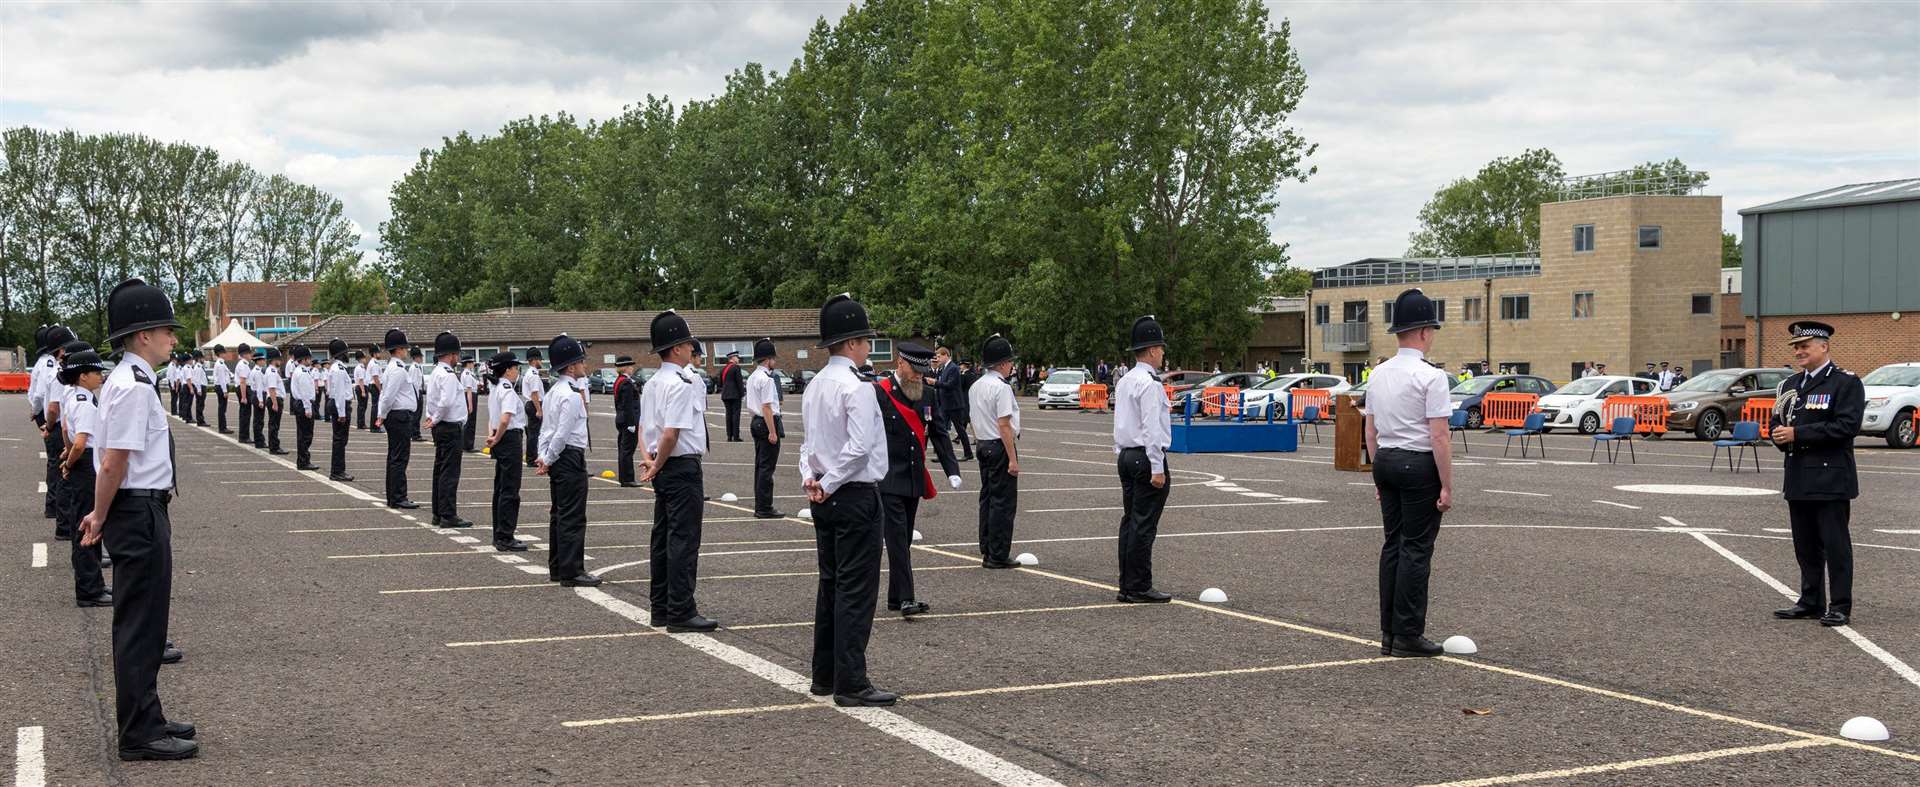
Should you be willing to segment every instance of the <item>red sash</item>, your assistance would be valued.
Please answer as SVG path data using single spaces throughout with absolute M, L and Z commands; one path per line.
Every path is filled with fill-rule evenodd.
M 891 403 L 909 427 L 922 451 L 922 468 L 925 492 L 923 499 L 930 500 L 935 498 L 937 494 L 930 472 L 926 468 L 924 452 L 926 445 L 925 426 L 916 408 L 908 406 L 894 396 L 893 378 L 889 376 L 878 380 L 874 383 L 887 394 L 886 400 Z

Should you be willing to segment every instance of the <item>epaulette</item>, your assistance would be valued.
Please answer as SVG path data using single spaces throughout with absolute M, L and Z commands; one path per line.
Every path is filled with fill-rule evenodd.
M 83 402 L 87 401 L 87 394 L 83 393 L 78 393 L 74 395 L 77 402 Z
M 133 377 L 139 382 L 143 384 L 152 384 L 152 381 L 141 368 L 135 367 L 132 370 Z

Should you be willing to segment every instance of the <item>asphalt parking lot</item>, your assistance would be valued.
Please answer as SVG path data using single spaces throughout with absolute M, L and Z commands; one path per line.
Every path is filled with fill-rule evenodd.
M 0 458 L 5 487 L 0 592 L 12 613 L 0 709 L 20 734 L 0 755 L 9 773 L 42 767 L 46 784 L 747 783 L 1491 784 L 1548 779 L 1577 784 L 1920 784 L 1920 624 L 1920 454 L 1860 440 L 1861 496 L 1852 509 L 1857 568 L 1855 625 L 1843 631 L 1770 617 L 1796 579 L 1776 452 L 1764 447 L 1760 473 L 1708 469 L 1709 445 L 1679 439 L 1636 443 L 1637 463 L 1587 463 L 1588 437 L 1549 435 L 1547 457 L 1501 457 L 1503 437 L 1471 434 L 1435 558 L 1429 636 L 1471 636 L 1478 654 L 1422 661 L 1379 657 L 1375 585 L 1379 519 L 1368 477 L 1332 469 L 1332 428 L 1296 453 L 1171 456 L 1174 488 L 1156 551 L 1156 584 L 1179 599 L 1164 607 L 1114 604 L 1117 497 L 1108 415 L 1026 409 L 1015 553 L 1032 552 L 1039 564 L 1014 571 L 982 571 L 974 546 L 976 473 L 921 508 L 915 582 L 934 613 L 906 623 L 879 609 L 869 657 L 875 683 L 907 695 L 894 709 L 839 709 L 805 694 L 815 566 L 809 522 L 750 518 L 751 443 L 725 444 L 714 399 L 699 607 L 725 627 L 715 634 L 667 634 L 644 626 L 650 493 L 598 480 L 589 497 L 588 566 L 610 581 L 599 589 L 565 589 L 544 580 L 545 480 L 527 474 L 521 534 L 539 539 L 525 556 L 496 554 L 484 540 L 492 460 L 469 454 L 461 483 L 464 514 L 483 527 L 442 531 L 380 505 L 385 436 L 353 432 L 347 485 L 329 482 L 211 431 L 177 424 L 181 496 L 172 504 L 176 569 L 171 634 L 188 658 L 161 673 L 167 714 L 199 725 L 202 758 L 180 763 L 120 763 L 114 756 L 110 610 L 73 608 L 65 542 L 54 542 L 34 490 L 43 468 L 23 397 L 0 397 Z M 595 396 L 591 470 L 614 466 L 611 397 Z M 779 507 L 797 512 L 799 417 L 790 414 Z M 1869 745 L 1838 737 L 1843 721 L 1863 714 L 1887 723 L 1894 739 Z M 431 444 L 416 444 L 409 472 L 415 500 L 427 500 Z M 1197 602 L 1204 588 L 1223 589 L 1227 603 Z M 328 432 L 320 428 L 314 454 L 324 466 Z

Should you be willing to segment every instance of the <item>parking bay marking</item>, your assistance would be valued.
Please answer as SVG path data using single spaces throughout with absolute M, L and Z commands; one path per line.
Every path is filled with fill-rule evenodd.
M 1141 605 L 1122 603 L 1105 603 L 1084 605 L 945 613 L 932 613 L 917 615 L 912 618 L 890 617 L 875 617 L 875 623 L 950 618 L 989 617 L 1120 608 L 1142 608 Z M 664 630 L 649 630 L 476 641 L 448 642 L 445 647 L 471 647 L 545 643 L 552 642 L 626 638 L 665 635 Z M 808 621 L 734 625 L 723 626 L 722 631 L 739 631 L 784 628 L 811 627 L 816 622 Z
M 1637 768 L 1689 763 L 1729 757 L 1801 748 L 1834 745 L 1828 741 L 1805 739 L 1797 739 L 1778 743 L 1720 749 L 1561 769 L 1430 784 L 1425 787 L 1488 787 L 1495 785 L 1550 779 L 1558 779 L 1600 773 L 1610 773 Z

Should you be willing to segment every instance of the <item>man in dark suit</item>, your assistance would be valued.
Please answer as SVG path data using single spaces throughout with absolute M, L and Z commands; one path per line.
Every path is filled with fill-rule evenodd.
M 618 462 L 618 481 L 622 487 L 638 487 L 634 474 L 634 455 L 639 442 L 638 428 L 640 412 L 640 386 L 632 377 L 634 362 L 631 357 L 622 355 L 615 360 L 618 376 L 614 384 L 614 406 L 617 432 Z
M 1818 619 L 1824 626 L 1842 626 L 1850 623 L 1853 563 L 1849 528 L 1850 500 L 1858 496 L 1858 482 L 1852 445 L 1861 428 L 1865 404 L 1864 386 L 1856 376 L 1831 364 L 1828 342 L 1834 333 L 1832 326 L 1814 321 L 1797 321 L 1788 327 L 1794 359 L 1802 370 L 1781 382 L 1768 436 L 1785 455 L 1784 497 L 1788 503 L 1792 538 L 1801 576 L 1800 595 L 1794 606 L 1773 613 L 1781 619 Z
M 970 461 L 973 457 L 973 447 L 967 436 L 966 393 L 963 389 L 961 371 L 958 364 L 954 362 L 950 349 L 943 346 L 936 350 L 934 368 L 938 371 L 933 387 L 935 391 L 933 408 L 935 429 L 944 435 L 950 426 L 956 432 L 963 451 L 962 461 Z
M 720 370 L 718 388 L 725 408 L 726 420 L 726 432 L 728 442 L 741 442 L 740 423 L 742 404 L 746 394 L 745 376 L 740 366 L 738 352 L 728 352 L 726 365 Z

